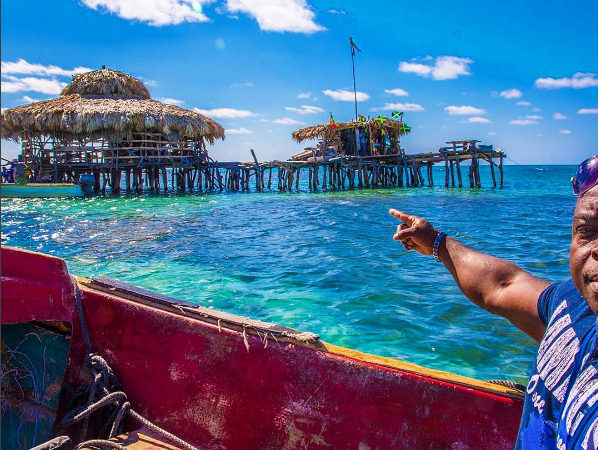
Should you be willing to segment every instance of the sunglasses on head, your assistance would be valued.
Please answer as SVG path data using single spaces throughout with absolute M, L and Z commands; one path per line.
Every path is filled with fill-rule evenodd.
M 575 175 L 571 179 L 574 195 L 580 195 L 598 184 L 598 155 L 589 158 L 580 164 Z

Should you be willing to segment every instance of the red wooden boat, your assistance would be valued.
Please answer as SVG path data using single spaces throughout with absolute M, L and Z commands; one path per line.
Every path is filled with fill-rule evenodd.
M 429 369 L 392 359 L 366 354 L 325 343 L 312 334 L 227 314 L 151 293 L 111 280 L 70 277 L 63 259 L 8 247 L 1 248 L 2 391 L 2 448 L 28 448 L 58 435 L 68 435 L 73 442 L 96 437 L 104 427 L 119 435 L 114 441 L 133 448 L 179 448 L 185 448 L 254 449 L 337 448 L 370 449 L 402 448 L 451 449 L 512 448 L 515 441 L 524 397 L 520 390 Z M 95 394 L 89 395 L 93 372 L 96 382 Z M 156 426 L 180 438 L 179 442 L 161 432 Z M 89 345 L 95 356 L 86 360 Z

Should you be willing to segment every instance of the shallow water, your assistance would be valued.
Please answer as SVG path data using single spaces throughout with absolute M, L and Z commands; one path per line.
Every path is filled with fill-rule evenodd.
M 2 199 L 2 244 L 49 253 L 65 258 L 72 273 L 84 276 L 107 276 L 208 307 L 317 333 L 324 341 L 379 355 L 399 358 L 429 367 L 483 379 L 506 378 L 524 382 L 536 349 L 535 343 L 503 319 L 476 308 L 459 291 L 448 272 L 431 258 L 405 251 L 401 245 L 391 239 L 397 222 L 386 213 L 391 206 L 428 218 L 433 224 L 478 250 L 511 260 L 536 275 L 554 282 L 568 277 L 569 227 L 575 200 L 568 181 L 576 168 L 568 166 L 506 166 L 504 189 L 492 189 L 488 173 L 483 171 L 482 190 L 433 188 L 416 188 L 310 193 L 305 190 L 296 193 L 204 194 L 103 197 L 88 199 Z M 434 179 L 441 182 L 444 168 L 438 168 Z

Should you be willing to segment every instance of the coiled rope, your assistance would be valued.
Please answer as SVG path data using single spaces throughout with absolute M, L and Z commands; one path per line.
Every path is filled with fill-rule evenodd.
M 115 374 L 104 358 L 97 353 L 93 353 L 81 299 L 81 295 L 75 279 L 73 279 L 77 309 L 81 325 L 82 333 L 87 352 L 85 363 L 93 378 L 88 398 L 86 405 L 74 409 L 67 413 L 62 421 L 61 425 L 69 425 L 85 420 L 81 429 L 81 439 L 85 439 L 88 427 L 89 417 L 92 413 L 108 405 L 116 405 L 116 411 L 106 425 L 110 425 L 110 430 L 108 434 L 108 439 L 114 438 L 117 434 L 123 419 L 127 414 L 151 431 L 186 450 L 198 450 L 197 448 L 154 424 L 132 409 L 126 395 L 120 388 L 120 384 Z M 94 439 L 78 443 L 77 449 L 88 447 L 115 449 L 125 449 L 121 444 L 105 439 Z

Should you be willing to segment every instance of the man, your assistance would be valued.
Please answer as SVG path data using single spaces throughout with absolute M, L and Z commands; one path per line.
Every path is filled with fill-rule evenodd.
M 462 291 L 472 302 L 489 311 L 503 316 L 540 343 L 537 358 L 529 379 L 516 448 L 598 449 L 598 347 L 597 343 L 598 313 L 598 155 L 583 162 L 572 180 L 574 193 L 578 196 L 573 219 L 570 259 L 571 280 L 552 285 L 531 275 L 512 263 L 478 252 L 439 231 L 422 218 L 391 209 L 390 214 L 401 221 L 393 238 L 402 242 L 405 248 L 426 255 L 433 255 L 445 265 Z M 530 233 L 542 231 L 530 229 Z

